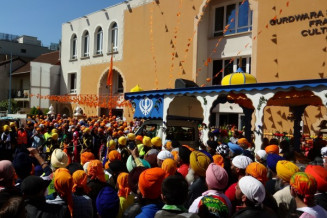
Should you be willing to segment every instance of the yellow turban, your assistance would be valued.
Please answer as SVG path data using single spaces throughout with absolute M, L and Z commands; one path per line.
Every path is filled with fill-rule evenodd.
M 197 175 L 205 177 L 206 172 L 208 165 L 209 167 L 210 162 L 210 158 L 202 152 L 198 151 L 192 151 L 190 155 L 190 166 L 194 171 Z
M 289 182 L 291 178 L 295 173 L 299 172 L 299 168 L 293 163 L 289 161 L 283 160 L 281 160 L 277 162 L 276 168 L 277 176 L 283 180 L 287 182 Z
M 153 137 L 151 140 L 151 144 L 156 147 L 161 147 L 162 146 L 162 142 L 161 138 L 157 136 L 158 137 Z
M 127 142 L 127 140 L 125 136 L 121 136 L 118 140 L 118 144 L 121 145 L 125 146 Z
M 143 145 L 147 147 L 151 147 L 151 138 L 147 136 L 144 136 L 143 139 Z
M 134 141 L 136 137 L 134 133 L 128 133 L 127 136 L 130 141 Z
M 164 160 L 161 167 L 166 173 L 166 177 L 170 176 L 175 174 L 177 170 L 177 164 L 175 160 L 168 158 Z
M 115 141 L 111 139 L 107 144 L 107 145 L 109 149 L 109 150 L 113 150 L 116 149 L 116 142 Z

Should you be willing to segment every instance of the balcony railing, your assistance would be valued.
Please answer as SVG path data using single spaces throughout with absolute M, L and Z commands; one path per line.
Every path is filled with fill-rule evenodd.
M 11 98 L 24 98 L 28 99 L 29 97 L 29 90 L 12 90 L 11 93 Z

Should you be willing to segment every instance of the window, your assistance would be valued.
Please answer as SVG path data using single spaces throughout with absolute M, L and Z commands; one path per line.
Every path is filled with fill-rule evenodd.
M 102 54 L 102 50 L 103 36 L 103 32 L 101 26 L 96 33 L 96 54 Z
M 76 87 L 77 83 L 77 78 L 76 73 L 72 73 L 68 74 L 68 82 L 69 86 L 68 89 L 70 94 L 76 94 L 77 90 L 76 88 L 78 87 Z
M 245 57 L 241 59 L 240 58 L 237 58 L 233 60 L 231 59 L 215 60 L 214 59 L 213 64 L 212 85 L 220 85 L 223 77 L 231 73 L 236 72 L 236 71 L 240 66 L 245 73 L 251 73 L 251 57 Z M 240 65 L 240 60 L 241 60 L 241 64 Z
M 83 43 L 82 45 L 83 57 L 89 57 L 89 35 L 88 31 L 86 31 L 83 36 Z
M 118 28 L 117 23 L 113 23 L 110 29 L 110 37 L 109 50 L 110 52 L 114 52 L 118 50 Z
M 123 79 L 119 73 L 118 75 L 118 79 L 117 92 L 119 93 L 123 93 Z
M 241 0 L 236 3 L 215 8 L 215 19 L 214 32 L 214 36 L 221 36 L 224 34 L 224 30 L 226 26 L 226 25 L 230 25 L 228 29 L 225 33 L 225 35 L 243 32 L 250 31 L 252 30 L 252 13 L 250 9 L 249 10 L 249 5 L 248 0 L 247 0 L 242 4 Z
M 71 43 L 72 47 L 70 48 L 72 49 L 71 52 L 72 50 L 71 55 L 71 59 L 76 59 L 77 57 L 77 46 L 76 48 L 77 44 L 77 39 L 76 35 L 73 35 Z

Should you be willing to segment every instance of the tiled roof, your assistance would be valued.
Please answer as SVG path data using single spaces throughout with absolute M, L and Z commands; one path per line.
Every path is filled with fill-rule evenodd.
M 28 62 L 28 63 L 19 68 L 12 73 L 14 76 L 14 74 L 18 74 L 30 72 L 30 62 Z
M 48 64 L 56 65 L 60 65 L 59 55 L 59 51 L 53 51 L 55 52 L 46 53 L 41 55 L 33 60 L 33 62 L 50 63 Z

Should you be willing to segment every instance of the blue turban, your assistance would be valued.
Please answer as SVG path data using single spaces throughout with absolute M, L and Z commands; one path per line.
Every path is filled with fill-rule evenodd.
M 213 158 L 211 154 L 204 150 L 200 150 L 200 152 L 204 153 L 205 155 L 209 157 L 210 161 L 213 162 Z
M 228 143 L 228 144 L 230 151 L 231 151 L 235 154 L 233 155 L 239 155 L 243 153 L 243 149 L 238 145 L 231 142 Z
M 272 171 L 276 173 L 276 168 L 277 162 L 281 160 L 285 160 L 284 158 L 276 154 L 268 154 L 267 159 L 267 164 L 268 168 L 272 170 Z
M 32 160 L 28 153 L 23 152 L 19 152 L 15 157 L 13 161 L 13 164 L 16 172 L 19 178 L 23 180 L 25 178 L 30 175 L 30 173 L 32 169 Z
M 103 188 L 99 193 L 96 200 L 96 207 L 99 215 L 103 218 L 116 218 L 117 214 L 118 214 L 120 201 L 119 200 L 117 192 L 112 188 L 109 186 L 107 186 Z

